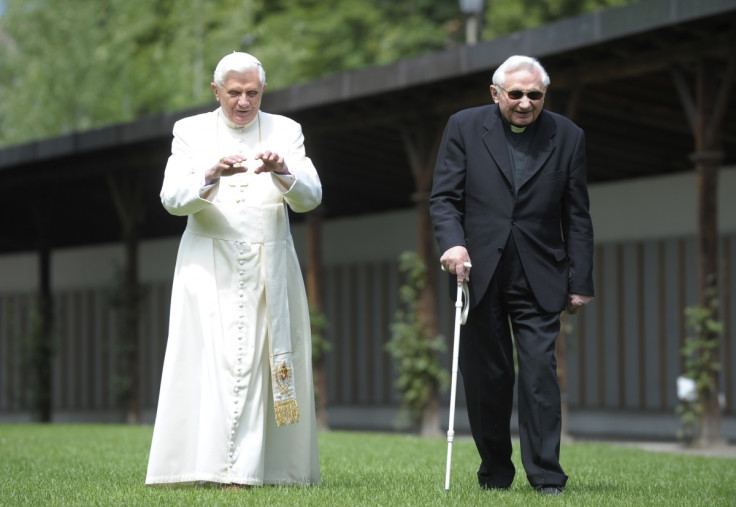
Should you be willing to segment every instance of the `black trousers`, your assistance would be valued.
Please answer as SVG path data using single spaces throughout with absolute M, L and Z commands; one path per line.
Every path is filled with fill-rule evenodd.
M 564 486 L 567 480 L 558 460 L 561 434 L 561 400 L 554 353 L 555 341 L 560 329 L 559 313 L 546 312 L 539 307 L 529 285 L 512 236 L 510 236 L 487 293 L 470 313 L 461 333 L 459 364 L 463 379 L 471 431 L 482 461 L 478 473 L 480 486 L 492 488 L 506 488 L 513 482 L 515 469 L 511 459 L 512 451 L 510 428 L 515 377 L 511 329 L 516 347 L 518 364 L 518 416 L 522 461 L 529 483 L 533 486 L 547 485 Z

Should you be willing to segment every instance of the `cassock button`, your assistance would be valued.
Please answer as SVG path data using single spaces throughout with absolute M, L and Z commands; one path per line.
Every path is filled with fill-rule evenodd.
M 503 248 L 500 247 L 497 249 L 499 254 L 502 254 L 503 252 Z

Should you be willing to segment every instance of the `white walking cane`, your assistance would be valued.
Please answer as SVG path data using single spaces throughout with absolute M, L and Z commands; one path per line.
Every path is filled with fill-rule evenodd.
M 466 323 L 469 307 L 469 299 L 467 283 L 463 282 L 462 286 L 458 286 L 455 307 L 455 314 L 452 367 L 451 392 L 448 431 L 447 432 L 447 440 L 448 444 L 446 469 L 445 490 L 449 492 L 450 486 L 450 478 L 452 454 L 452 446 L 454 438 L 454 422 L 456 398 L 458 362 L 460 335 L 460 326 Z M 472 268 L 471 263 L 467 262 L 463 264 L 465 268 Z

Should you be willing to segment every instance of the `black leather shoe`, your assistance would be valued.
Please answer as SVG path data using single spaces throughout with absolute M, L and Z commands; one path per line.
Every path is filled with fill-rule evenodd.
M 561 486 L 550 486 L 540 485 L 535 487 L 536 490 L 539 494 L 546 495 L 556 496 L 564 494 L 564 488 Z

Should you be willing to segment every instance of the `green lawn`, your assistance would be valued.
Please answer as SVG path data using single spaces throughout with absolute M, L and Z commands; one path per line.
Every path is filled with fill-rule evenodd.
M 562 462 L 570 478 L 564 497 L 542 497 L 532 491 L 525 479 L 516 448 L 517 477 L 510 491 L 496 492 L 482 491 L 477 486 L 475 475 L 478 459 L 473 443 L 464 437 L 454 443 L 451 491 L 444 491 L 444 475 L 447 444 L 445 440 L 393 434 L 330 432 L 319 434 L 322 485 L 314 487 L 265 487 L 232 492 L 213 487 L 153 488 L 143 486 L 152 428 L 148 426 L 92 425 L 29 425 L 0 425 L 0 506 L 25 505 L 228 505 L 338 506 L 483 505 L 569 505 L 592 506 L 622 505 L 703 506 L 736 505 L 736 459 L 650 452 L 623 446 L 589 443 L 563 444 Z

